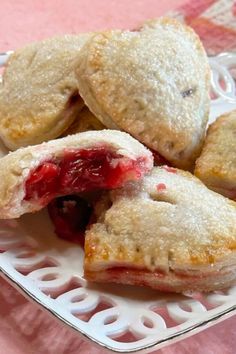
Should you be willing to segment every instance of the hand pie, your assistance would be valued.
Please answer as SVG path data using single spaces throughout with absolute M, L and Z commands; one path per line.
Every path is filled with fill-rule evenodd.
M 97 131 L 86 132 L 70 136 L 38 145 L 20 149 L 7 155 L 0 159 L 0 219 L 11 218 L 16 218 L 25 213 L 36 211 L 42 208 L 57 196 L 68 195 L 100 189 L 108 189 L 120 187 L 128 181 L 140 179 L 145 173 L 150 171 L 153 165 L 153 158 L 151 152 L 140 143 L 126 133 L 115 131 L 104 130 L 95 132 Z
M 86 233 L 85 240 L 85 256 L 84 271 L 86 279 L 97 282 L 113 282 L 127 284 L 147 286 L 163 291 L 182 292 L 190 290 L 197 291 L 209 291 L 224 288 L 236 281 L 236 203 L 208 189 L 195 177 L 187 172 L 165 166 L 153 169 L 151 175 L 146 176 L 142 182 L 129 185 L 117 191 L 109 192 L 107 197 L 98 203 L 95 209 L 97 220 Z
M 210 71 L 206 54 L 198 37 L 192 30 L 173 19 L 162 18 L 158 20 L 146 23 L 139 31 L 109 31 L 93 35 L 79 53 L 76 62 L 76 70 L 80 94 L 89 108 L 101 121 L 107 127 L 126 131 L 152 149 L 159 153 L 172 164 L 184 168 L 190 168 L 200 152 L 208 119 L 210 101 L 208 92 L 209 86 Z
M 102 130 L 107 128 L 95 117 L 93 113 L 89 111 L 89 110 L 85 105 L 77 115 L 76 118 L 69 128 L 63 133 L 63 136 L 71 135 L 74 134 L 87 131 L 96 130 Z
M 202 152 L 196 163 L 195 171 L 195 175 L 201 179 L 208 187 L 231 199 L 236 199 L 236 111 L 233 111 L 220 117 L 209 127 Z
M 73 63 L 76 56 L 91 34 L 81 34 L 79 35 L 67 35 L 48 39 L 28 45 L 24 48 L 18 50 L 10 56 L 3 77 L 3 83 L 0 90 L 0 135 L 6 146 L 12 150 L 24 146 L 37 144 L 60 136 L 71 124 L 75 118 L 78 112 L 83 107 L 83 102 L 78 93 L 77 82 L 73 69 Z

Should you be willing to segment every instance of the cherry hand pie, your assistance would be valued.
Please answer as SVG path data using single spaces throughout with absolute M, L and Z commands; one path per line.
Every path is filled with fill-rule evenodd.
M 111 189 L 121 187 L 128 181 L 138 180 L 153 167 L 153 157 L 150 151 L 129 135 L 118 131 L 102 130 L 81 133 L 45 143 L 20 149 L 7 155 L 0 160 L 0 218 L 16 218 L 25 213 L 36 211 L 42 208 L 55 198 L 61 196 L 94 191 L 100 189 Z
M 108 192 L 98 203 L 95 208 L 96 222 L 87 230 L 85 238 L 85 254 L 84 273 L 87 280 L 98 282 L 110 282 L 146 286 L 163 291 L 182 292 L 191 290 L 204 291 L 210 291 L 227 287 L 236 281 L 236 203 L 210 190 L 199 180 L 189 173 L 165 166 L 156 168 L 139 183 L 130 183 L 125 187 L 115 191 Z
M 69 127 L 84 104 L 78 93 L 77 82 L 73 68 L 74 59 L 91 34 L 81 34 L 79 35 L 67 35 L 48 39 L 38 42 L 30 44 L 12 54 L 8 60 L 6 69 L 3 75 L 3 81 L 0 91 L 0 135 L 6 146 L 12 150 L 25 146 L 37 144 L 58 137 Z
M 153 150 L 156 151 L 172 164 L 182 168 L 190 168 L 200 152 L 205 134 L 205 130 L 208 119 L 210 99 L 208 94 L 210 79 L 210 69 L 205 51 L 197 35 L 188 27 L 173 19 L 164 18 L 148 22 L 138 31 L 109 31 L 96 34 L 90 37 L 79 53 L 76 59 L 76 70 L 80 94 L 89 108 L 104 125 L 111 129 L 120 129 L 126 131 Z
M 195 175 L 199 178 L 210 188 L 231 199 L 236 199 L 236 111 L 233 111 L 220 117 L 209 127 L 201 155 L 197 160 L 195 170 Z

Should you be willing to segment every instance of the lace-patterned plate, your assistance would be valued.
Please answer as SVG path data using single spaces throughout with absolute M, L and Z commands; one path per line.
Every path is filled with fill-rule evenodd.
M 45 210 L 35 214 L 26 215 L 15 221 L 0 221 L 0 268 L 3 276 L 32 300 L 36 302 L 66 324 L 90 340 L 116 353 L 148 353 L 206 328 L 236 313 L 236 286 L 224 291 L 207 294 L 196 293 L 181 295 L 160 293 L 146 288 L 141 288 L 108 284 L 102 285 L 89 284 L 83 278 L 83 250 L 78 246 L 59 239 L 55 235 Z M 236 55 L 225 53 L 217 57 L 209 59 L 212 69 L 212 90 L 214 98 L 212 100 L 210 119 L 211 123 L 218 115 L 236 108 L 235 82 L 233 78 L 236 65 Z M 7 58 L 11 53 L 2 53 L 0 57 L 0 64 L 4 65 Z

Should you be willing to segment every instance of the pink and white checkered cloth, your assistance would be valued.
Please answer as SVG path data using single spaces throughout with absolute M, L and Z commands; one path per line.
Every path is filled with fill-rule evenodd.
M 215 55 L 227 51 L 236 51 L 236 2 L 231 0 L 193 0 L 181 6 L 176 10 L 168 13 L 169 15 L 177 18 L 192 27 L 199 35 L 209 55 Z
M 81 31 L 95 30 L 112 27 L 133 28 L 143 20 L 152 17 L 156 17 L 177 6 L 177 10 L 168 12 L 171 16 L 175 16 L 193 27 L 200 36 L 208 53 L 212 55 L 225 51 L 236 51 L 236 3 L 228 0 L 193 0 L 179 7 L 185 0 L 96 0 L 92 1 L 82 0 L 43 0 L 37 1 L 23 0 L 19 1 L 11 0 L 1 0 L 0 5 L 1 12 L 0 31 L 0 47 L 1 51 L 17 48 L 27 42 L 40 39 L 61 33 L 73 33 Z M 0 278 L 0 354 L 106 354 L 104 350 L 84 341 L 77 333 L 73 332 L 32 303 L 27 300 L 4 280 Z M 194 336 L 154 353 L 163 354 L 236 354 L 235 344 L 236 316 Z

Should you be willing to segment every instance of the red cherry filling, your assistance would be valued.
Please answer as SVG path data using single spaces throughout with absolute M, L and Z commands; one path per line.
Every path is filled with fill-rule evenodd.
M 25 183 L 25 195 L 24 200 L 37 202 L 44 206 L 51 202 L 48 206 L 48 211 L 54 225 L 56 234 L 60 237 L 71 241 L 83 243 L 83 236 L 90 219 L 92 212 L 92 207 L 83 199 L 77 196 L 72 196 L 71 193 L 78 193 L 94 191 L 100 189 L 113 189 L 122 186 L 126 181 L 139 179 L 146 170 L 145 165 L 145 157 L 134 160 L 130 159 L 111 151 L 106 147 L 95 147 L 91 149 L 71 150 L 69 149 L 65 150 L 62 157 L 49 160 L 43 162 L 30 173 Z
M 25 183 L 25 195 L 24 200 L 29 201 L 37 201 L 43 206 L 47 204 L 53 199 L 58 196 L 88 191 L 92 191 L 98 189 L 112 189 L 120 187 L 123 183 L 129 180 L 138 180 L 146 170 L 144 166 L 145 158 L 141 158 L 134 160 L 129 159 L 109 150 L 105 147 L 96 147 L 91 149 L 71 150 L 65 150 L 63 156 L 57 159 L 48 160 L 42 163 L 31 172 Z
M 149 149 L 152 153 L 154 158 L 154 164 L 155 166 L 170 165 L 170 164 L 161 154 L 154 150 L 149 148 Z
M 44 199 L 50 198 L 51 194 L 57 192 L 57 186 L 60 173 L 60 168 L 54 163 L 50 162 L 46 162 L 39 166 L 32 172 L 30 176 L 27 180 L 25 186 L 26 190 L 25 201 L 33 198 L 37 199 L 44 196 Z
M 55 233 L 61 238 L 74 242 L 79 243 L 83 246 L 84 242 L 84 236 L 87 225 L 89 224 L 93 209 L 92 207 L 86 200 L 74 195 L 67 196 L 61 197 L 55 199 L 49 203 L 48 208 L 49 215 L 54 225 Z

